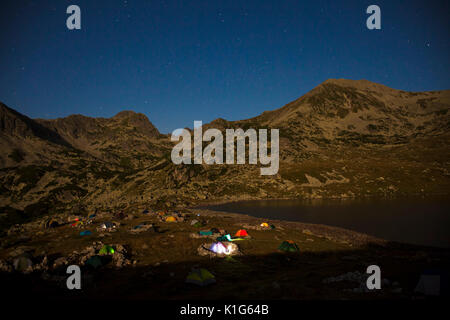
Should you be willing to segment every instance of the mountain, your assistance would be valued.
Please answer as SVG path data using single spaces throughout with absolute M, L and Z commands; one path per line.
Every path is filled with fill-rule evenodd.
M 254 118 L 236 121 L 218 119 L 204 125 L 204 129 L 249 128 L 277 128 L 280 133 L 280 170 L 276 176 L 261 176 L 259 172 L 260 165 L 174 165 L 170 160 L 170 152 L 173 145 L 168 136 L 160 134 L 145 115 L 124 110 L 112 118 L 93 118 L 77 115 L 51 120 L 31 119 L 1 104 L 0 145 L 5 151 L 1 157 L 0 184 L 0 206 L 22 209 L 63 210 L 76 204 L 91 208 L 129 205 L 142 203 L 156 207 L 186 206 L 205 201 L 226 201 L 243 199 L 290 198 L 316 199 L 321 198 L 424 196 L 450 193 L 450 176 L 449 165 L 450 91 L 406 92 L 364 80 L 329 79 L 301 97 L 276 110 L 265 112 Z

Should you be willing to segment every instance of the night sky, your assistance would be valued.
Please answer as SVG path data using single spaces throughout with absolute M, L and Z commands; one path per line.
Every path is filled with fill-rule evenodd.
M 303 1 L 297 0 L 257 1 L 202 1 L 72 0 L 37 1 L 1 0 L 0 5 L 0 101 L 33 118 L 53 118 L 76 114 L 108 118 L 125 109 L 145 113 L 161 132 L 167 133 L 178 127 L 192 127 L 194 120 L 210 121 L 219 117 L 234 121 L 255 116 L 266 110 L 278 108 L 302 95 L 329 78 L 367 79 L 398 89 L 413 91 L 450 89 L 450 1 Z M 76 3 L 81 9 L 81 30 L 67 30 L 66 25 L 66 7 Z M 376 3 L 381 9 L 381 30 L 367 30 L 366 25 L 366 7 Z

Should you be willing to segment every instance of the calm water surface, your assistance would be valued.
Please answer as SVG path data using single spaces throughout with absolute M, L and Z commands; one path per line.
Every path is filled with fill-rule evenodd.
M 450 199 L 423 200 L 419 199 L 387 200 L 370 200 L 269 200 L 243 201 L 211 206 L 206 207 L 213 210 L 246 214 L 253 216 L 264 218 L 330 225 L 344 228 L 368 234 L 389 240 L 415 244 L 450 248 Z

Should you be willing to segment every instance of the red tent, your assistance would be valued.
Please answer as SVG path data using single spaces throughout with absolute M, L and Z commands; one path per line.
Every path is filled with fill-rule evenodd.
M 241 229 L 237 231 L 235 235 L 237 237 L 245 237 L 249 236 L 246 230 L 242 229 Z

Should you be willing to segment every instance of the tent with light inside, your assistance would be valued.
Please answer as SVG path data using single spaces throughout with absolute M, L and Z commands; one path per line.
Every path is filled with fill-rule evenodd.
M 231 242 L 232 240 L 231 236 L 230 234 L 226 234 L 216 238 L 217 241 L 227 241 Z
M 115 250 L 113 249 L 114 248 L 108 245 L 105 245 L 100 249 L 99 254 L 102 255 L 114 254 Z
M 204 286 L 215 283 L 216 282 L 215 277 L 212 273 L 205 269 L 201 268 L 202 269 L 193 269 L 188 275 L 185 282 L 188 283 L 195 284 L 200 286 Z
M 248 237 L 249 235 L 245 229 L 241 229 L 237 231 L 235 235 L 235 237 Z
M 295 242 L 291 240 L 287 240 L 282 242 L 278 249 L 282 251 L 291 252 L 295 252 L 300 251 L 299 248 Z
M 213 242 L 209 249 L 209 250 L 217 254 L 230 254 L 231 252 L 231 250 L 228 245 L 225 244 L 219 241 L 217 242 Z
M 168 217 L 164 220 L 167 222 L 176 222 L 177 220 L 175 217 L 171 216 Z

